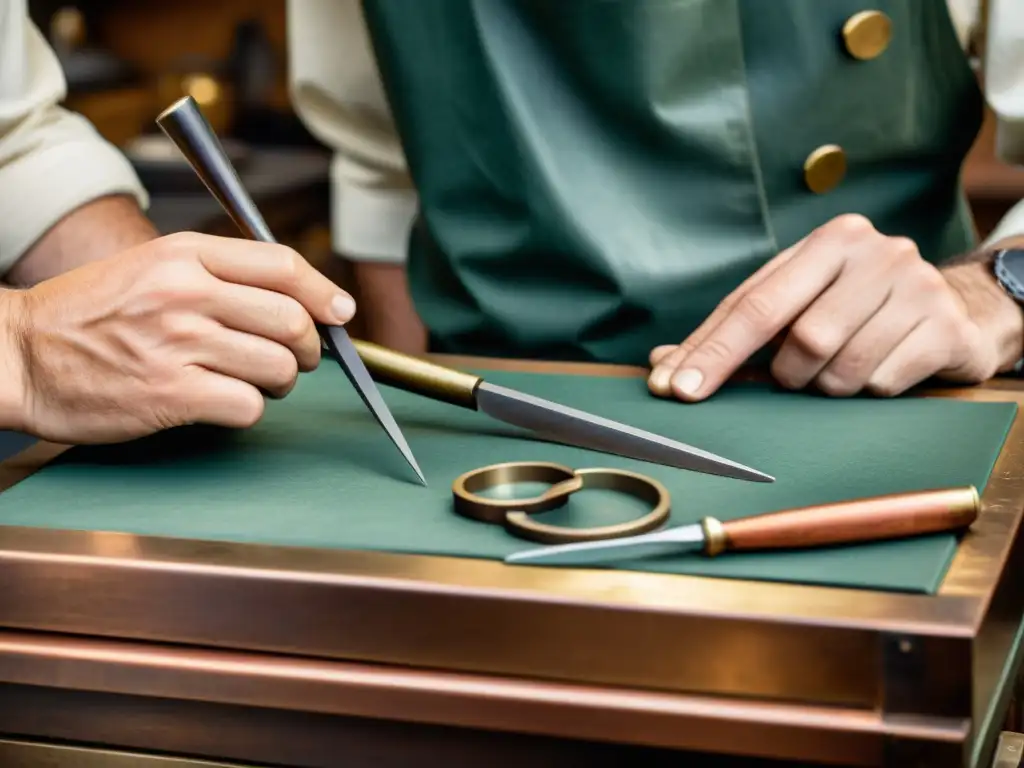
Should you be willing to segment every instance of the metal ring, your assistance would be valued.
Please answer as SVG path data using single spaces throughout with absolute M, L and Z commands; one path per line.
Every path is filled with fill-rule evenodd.
M 558 508 L 566 503 L 571 493 L 582 488 L 582 481 L 571 468 L 559 464 L 544 462 L 518 462 L 497 464 L 473 470 L 462 475 L 455 480 L 452 487 L 456 512 L 468 518 L 493 524 L 504 524 L 506 513 L 510 511 L 522 511 L 528 514 L 534 514 Z M 535 497 L 524 499 L 498 499 L 479 496 L 476 492 L 497 486 L 524 482 L 552 483 L 551 487 Z
M 483 522 L 503 525 L 509 533 L 523 539 L 546 544 L 574 543 L 632 536 L 656 529 L 667 521 L 670 513 L 670 496 L 666 488 L 656 480 L 637 473 L 617 469 L 595 468 L 576 470 L 558 464 L 539 462 L 524 462 L 493 465 L 464 473 L 452 484 L 456 512 L 462 515 Z M 611 490 L 628 494 L 647 502 L 654 508 L 642 517 L 616 525 L 585 528 L 555 526 L 536 522 L 529 516 L 563 506 L 571 494 L 584 488 Z M 528 499 L 495 499 L 479 496 L 476 492 L 498 485 L 518 482 L 552 482 L 552 486 L 543 493 Z

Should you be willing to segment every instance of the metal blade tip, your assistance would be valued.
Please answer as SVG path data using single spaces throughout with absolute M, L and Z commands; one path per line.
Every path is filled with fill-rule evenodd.
M 394 443 L 416 475 L 421 485 L 427 488 L 428 484 L 424 475 L 412 454 L 411 450 L 404 440 L 395 440 L 390 431 L 386 430 L 392 438 Z
M 419 468 L 414 463 L 412 467 L 416 473 L 420 483 L 424 487 L 429 487 L 424 475 Z
M 775 482 L 775 477 L 751 468 L 744 468 L 743 479 L 746 479 L 757 482 L 765 482 L 770 483 Z

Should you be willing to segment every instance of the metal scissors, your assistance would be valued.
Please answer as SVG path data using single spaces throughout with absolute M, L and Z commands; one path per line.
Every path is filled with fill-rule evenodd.
M 640 474 L 624 470 L 603 468 L 572 469 L 559 464 L 546 462 L 517 462 L 491 465 L 466 472 L 454 481 L 452 487 L 455 511 L 462 516 L 485 523 L 500 525 L 516 537 L 544 544 L 591 542 L 638 535 L 658 528 L 668 521 L 670 513 L 670 494 L 660 482 Z M 564 506 L 572 494 L 585 488 L 617 491 L 637 498 L 649 505 L 651 510 L 639 518 L 615 525 L 586 528 L 578 528 L 550 525 L 537 522 L 530 516 Z M 530 498 L 508 499 L 481 496 L 480 492 L 499 486 L 527 482 L 552 484 L 544 492 Z

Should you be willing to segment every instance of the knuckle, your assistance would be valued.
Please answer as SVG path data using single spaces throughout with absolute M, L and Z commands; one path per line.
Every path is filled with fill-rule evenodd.
M 274 361 L 269 365 L 268 370 L 269 375 L 276 387 L 289 387 L 295 383 L 299 373 L 299 368 L 298 363 L 294 355 L 286 351 L 282 351 L 280 354 L 276 355 Z
M 734 291 L 720 301 L 717 310 L 724 314 L 733 311 L 746 296 L 746 292 L 740 292 Z
M 740 301 L 736 308 L 736 312 L 749 324 L 754 327 L 761 327 L 771 323 L 775 313 L 775 304 L 760 291 L 752 291 Z
M 178 346 L 192 346 L 204 336 L 205 326 L 197 316 L 181 312 L 164 312 L 159 317 L 160 332 L 163 342 Z
M 148 294 L 153 301 L 162 306 L 173 305 L 191 304 L 209 295 L 209 284 L 194 264 L 173 260 L 159 262 L 153 269 L 148 271 L 146 282 Z
M 804 354 L 818 361 L 826 360 L 831 358 L 839 345 L 839 340 L 835 331 L 830 325 L 815 320 L 801 319 L 794 324 L 790 332 L 791 338 Z
M 919 255 L 917 244 L 910 238 L 903 236 L 888 237 L 889 246 L 888 250 L 894 257 L 903 258 L 910 258 L 917 259 Z
M 703 343 L 699 348 L 701 356 L 709 361 L 726 361 L 731 359 L 732 355 L 732 350 L 728 344 L 718 338 L 710 338 Z
M 193 423 L 197 420 L 196 414 L 197 404 L 188 387 L 182 385 L 187 382 L 187 378 L 183 378 L 180 371 L 151 370 L 145 381 L 147 399 L 152 410 L 157 415 L 162 426 L 167 427 Z
M 866 389 L 874 396 L 886 398 L 894 397 L 900 394 L 903 388 L 898 386 L 892 379 L 871 378 L 867 384 Z
M 193 255 L 198 253 L 203 243 L 204 238 L 201 234 L 190 231 L 183 231 L 170 234 L 159 239 L 159 250 L 163 251 L 165 246 L 169 254 L 178 255 Z
M 281 247 L 279 268 L 282 279 L 289 284 L 293 284 L 299 280 L 306 264 L 302 256 L 295 249 L 288 247 Z
M 922 268 L 917 271 L 917 290 L 933 297 L 943 297 L 947 306 L 943 308 L 950 312 L 955 309 L 954 304 L 948 299 L 952 299 L 949 285 L 939 269 L 932 265 L 922 261 Z
M 276 320 L 279 331 L 285 341 L 291 343 L 297 342 L 308 336 L 314 329 L 312 320 L 306 311 L 296 302 L 290 301 L 281 303 Z
M 832 220 L 830 228 L 836 232 L 852 238 L 861 237 L 875 232 L 875 228 L 869 219 L 864 215 L 857 213 L 846 213 L 838 216 Z
M 240 427 L 245 428 L 250 428 L 254 426 L 262 419 L 265 409 L 265 401 L 261 395 L 255 390 L 248 390 L 245 394 L 240 396 L 237 404 L 238 412 L 238 422 Z
M 968 373 L 971 383 L 982 383 L 991 379 L 997 375 L 999 366 L 995 353 L 986 355 L 978 355 L 973 358 L 973 362 L 968 367 Z
M 820 373 L 816 380 L 817 387 L 830 396 L 835 397 L 850 397 L 858 393 L 861 389 L 860 385 L 851 378 L 837 371 L 827 370 Z
M 770 370 L 772 376 L 783 388 L 793 390 L 802 389 L 805 383 L 795 370 L 788 360 L 779 354 L 771 363 Z

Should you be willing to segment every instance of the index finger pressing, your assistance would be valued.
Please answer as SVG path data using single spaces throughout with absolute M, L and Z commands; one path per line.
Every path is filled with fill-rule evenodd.
M 665 345 L 652 350 L 650 357 L 650 363 L 653 369 L 649 377 L 649 387 L 656 395 L 667 396 L 672 395 L 672 390 L 689 391 L 685 381 L 674 375 L 680 365 L 710 334 L 714 332 L 733 309 L 746 295 L 791 260 L 807 239 L 806 237 L 785 250 L 769 261 L 745 280 L 728 296 L 715 309 L 683 342 L 677 345 Z
M 199 259 L 209 273 L 223 281 L 265 289 L 287 295 L 297 300 L 316 321 L 328 325 L 341 325 L 351 320 L 355 312 L 355 302 L 349 294 L 341 289 L 313 267 L 300 255 L 292 249 L 278 244 L 219 237 L 206 237 L 198 250 Z
M 715 391 L 752 355 L 771 341 L 785 327 L 801 314 L 835 278 L 843 263 L 837 248 L 833 253 L 816 249 L 813 238 L 806 243 L 784 264 L 734 304 L 711 331 L 699 341 L 679 364 L 679 370 L 673 375 L 672 386 L 679 396 L 692 400 L 698 400 Z

